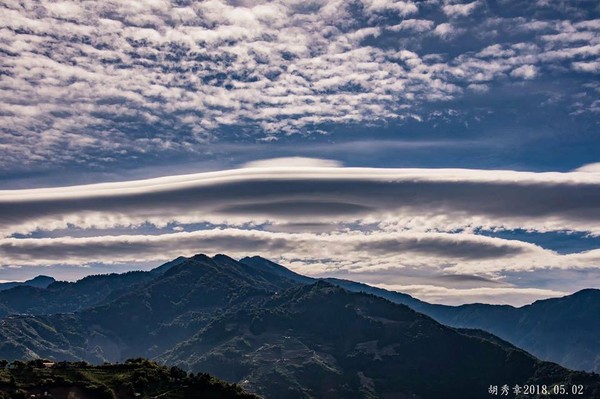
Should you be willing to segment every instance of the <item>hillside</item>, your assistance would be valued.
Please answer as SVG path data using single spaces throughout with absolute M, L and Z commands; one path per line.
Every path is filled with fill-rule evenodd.
M 292 288 L 253 307 L 230 312 L 216 319 L 191 339 L 160 357 L 161 361 L 193 370 L 206 370 L 227 380 L 240 382 L 248 390 L 272 398 L 337 398 L 341 397 L 388 398 L 438 398 L 445 397 L 478 398 L 484 397 L 491 382 L 498 381 L 509 385 L 574 383 L 585 384 L 587 388 L 586 396 L 591 398 L 600 396 L 600 377 L 581 373 L 573 373 L 555 364 L 541 362 L 525 352 L 482 332 L 459 331 L 441 325 L 428 317 L 374 296 L 351 293 L 324 282 Z
M 25 363 L 17 361 L 10 364 L 0 360 L 0 399 L 15 399 L 35 397 L 94 399 L 125 399 L 159 397 L 167 399 L 199 398 L 206 399 L 229 398 L 251 399 L 257 397 L 242 390 L 239 386 L 227 383 L 203 373 L 189 374 L 182 370 L 174 367 L 168 368 L 143 359 L 131 359 L 122 364 L 108 364 L 93 366 L 83 362 L 72 363 L 66 362 L 50 363 L 39 360 Z
M 385 298 L 395 303 L 406 305 L 433 318 L 442 324 L 462 328 L 482 329 L 510 342 L 515 345 L 526 350 L 541 359 L 555 362 L 572 369 L 600 372 L 600 297 L 600 290 L 594 289 L 583 290 L 568 296 L 537 301 L 532 304 L 517 308 L 505 305 L 470 304 L 459 306 L 450 306 L 431 304 L 419 300 L 407 295 L 345 280 L 326 279 L 334 284 L 355 292 L 365 292 Z

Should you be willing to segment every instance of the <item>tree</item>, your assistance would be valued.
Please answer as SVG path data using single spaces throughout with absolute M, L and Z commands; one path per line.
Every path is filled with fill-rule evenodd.
M 26 366 L 26 365 L 23 361 L 17 360 L 16 360 L 11 363 L 11 367 L 16 369 L 21 370 L 25 368 Z
M 175 366 L 172 366 L 169 371 L 170 377 L 175 379 L 177 380 L 184 379 L 187 375 L 187 373 L 183 370 Z

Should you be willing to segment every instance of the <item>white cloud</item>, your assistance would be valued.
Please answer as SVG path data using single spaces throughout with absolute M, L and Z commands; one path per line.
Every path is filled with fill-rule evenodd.
M 201 2 L 183 6 L 168 1 L 124 6 L 122 2 L 53 2 L 3 3 L 0 49 L 5 55 L 0 77 L 1 125 L 8 128 L 0 133 L 1 166 L 15 168 L 62 163 L 98 164 L 125 158 L 135 161 L 146 154 L 168 151 L 175 154 L 200 152 L 221 133 L 222 127 L 241 126 L 248 138 L 260 138 L 319 131 L 318 124 L 371 124 L 410 118 L 428 119 L 423 105 L 460 98 L 465 86 L 503 79 L 508 72 L 519 78 L 541 78 L 546 64 L 553 70 L 565 60 L 577 71 L 594 72 L 598 49 L 597 21 L 539 21 L 530 16 L 510 19 L 491 16 L 486 20 L 462 24 L 463 19 L 433 25 L 433 17 L 437 11 L 468 17 L 479 3 L 426 5 L 422 13 L 412 1 L 365 0 L 360 8 L 339 0 L 310 2 L 257 2 L 233 4 L 220 1 Z M 473 51 L 453 55 L 445 51 L 425 50 L 424 44 L 433 34 L 451 42 L 469 31 L 487 27 L 485 34 L 536 26 L 527 41 L 515 43 L 511 35 L 499 43 L 471 33 Z M 409 49 L 418 56 L 399 64 L 396 55 Z M 383 32 L 402 36 L 401 40 L 386 41 Z M 374 37 L 385 41 L 385 47 L 371 42 Z M 399 22 L 389 16 L 413 17 Z
M 422 229 L 431 230 L 485 227 L 523 228 L 541 231 L 566 230 L 600 232 L 595 204 L 600 200 L 600 181 L 597 175 L 588 173 L 542 173 L 448 169 L 390 169 L 360 168 L 320 167 L 314 163 L 309 166 L 281 167 L 262 164 L 261 168 L 252 168 L 166 177 L 136 181 L 43 189 L 11 190 L 0 191 L 0 231 L 6 236 L 15 233 L 27 233 L 38 230 L 55 230 L 69 227 L 92 228 L 109 228 L 121 226 L 134 226 L 146 223 L 162 226 L 172 222 L 228 224 L 301 221 L 305 222 L 378 223 L 390 230 L 413 229 L 420 225 Z
M 477 0 L 473 2 L 464 4 L 447 4 L 442 7 L 443 11 L 447 16 L 452 17 L 463 16 L 467 16 L 473 12 L 475 8 L 480 4 Z
M 461 305 L 467 303 L 477 303 L 506 304 L 516 306 L 522 306 L 533 302 L 540 299 L 545 299 L 553 297 L 561 297 L 571 293 L 555 290 L 532 288 L 503 287 L 497 288 L 492 287 L 459 289 L 430 285 L 400 285 L 376 284 L 380 288 L 407 293 L 419 299 L 432 303 L 439 303 L 449 305 Z
M 568 255 L 560 255 L 531 244 L 464 233 L 435 233 L 338 231 L 327 233 L 303 233 L 273 232 L 251 229 L 218 228 L 213 229 L 152 235 L 120 235 L 85 237 L 27 238 L 12 238 L 0 239 L 0 266 L 31 268 L 46 274 L 53 274 L 40 269 L 45 266 L 76 267 L 92 267 L 88 273 L 93 273 L 98 264 L 103 265 L 103 270 L 110 270 L 111 265 L 116 265 L 122 269 L 124 264 L 130 264 L 129 269 L 137 269 L 139 264 L 151 264 L 181 256 L 191 256 L 197 253 L 215 254 L 222 253 L 239 258 L 250 255 L 260 255 L 282 264 L 299 273 L 315 277 L 336 277 L 364 282 L 384 288 L 406 292 L 424 300 L 454 304 L 477 301 L 518 305 L 540 298 L 562 295 L 567 288 L 563 279 L 559 279 L 546 288 L 514 287 L 507 276 L 512 275 L 512 280 L 533 281 L 538 274 L 543 274 L 546 285 L 552 280 L 549 273 L 587 273 L 591 276 L 599 276 L 600 250 Z
M 600 61 L 593 61 L 589 62 L 576 62 L 572 63 L 572 68 L 577 71 L 581 72 L 594 73 L 599 73 L 600 71 Z
M 437 25 L 433 31 L 433 34 L 443 39 L 447 40 L 465 31 L 461 28 L 457 28 L 449 23 L 442 23 Z
M 584 165 L 574 170 L 574 172 L 596 173 L 600 173 L 600 162 L 596 163 L 593 163 Z
M 531 65 L 523 65 L 519 67 L 514 69 L 510 74 L 512 77 L 520 78 L 528 80 L 529 79 L 534 79 L 537 75 L 537 69 L 535 66 Z
M 418 10 L 417 6 L 411 1 L 393 0 L 362 0 L 363 3 L 366 9 L 367 10 L 372 13 L 380 13 L 386 11 L 393 11 L 397 13 L 402 16 L 410 15 L 416 13 Z
M 535 245 L 514 240 L 486 237 L 465 233 L 435 233 L 336 231 L 328 233 L 308 233 L 273 232 L 256 229 L 217 228 L 213 229 L 150 235 L 113 235 L 86 237 L 24 238 L 6 238 L 0 240 L 1 266 L 81 265 L 98 262 L 107 263 L 144 262 L 170 259 L 180 255 L 189 256 L 199 252 L 213 254 L 225 252 L 233 256 L 256 254 L 285 261 L 294 260 L 290 264 L 296 271 L 315 276 L 325 276 L 332 273 L 347 273 L 376 275 L 415 269 L 424 275 L 443 272 L 460 275 L 471 274 L 494 276 L 504 272 L 529 271 L 539 269 L 576 269 L 595 268 L 600 258 L 600 250 L 566 255 L 560 255 Z
M 401 31 L 424 32 L 430 31 L 434 27 L 434 22 L 430 20 L 418 19 L 407 19 L 398 24 L 394 25 L 387 28 L 389 30 L 398 32 Z
M 341 167 L 342 163 L 338 161 L 332 160 L 301 157 L 284 157 L 282 158 L 277 158 L 253 161 L 245 163 L 242 167 L 249 168 L 269 168 L 280 167 L 284 168 L 289 167 Z
M 489 91 L 489 87 L 483 84 L 470 84 L 468 87 L 469 90 L 479 93 L 485 93 Z

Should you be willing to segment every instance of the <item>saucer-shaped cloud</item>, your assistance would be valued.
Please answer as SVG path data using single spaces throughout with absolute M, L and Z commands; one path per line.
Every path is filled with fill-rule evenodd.
M 590 173 L 542 173 L 453 169 L 394 169 L 321 167 L 270 167 L 263 167 L 204 173 L 136 181 L 55 188 L 0 191 L 0 232 L 5 236 L 42 230 L 73 228 L 109 228 L 135 226 L 145 224 L 164 226 L 170 223 L 205 223 L 237 225 L 248 223 L 376 223 L 387 229 L 407 229 L 452 231 L 458 229 L 485 227 L 520 228 L 539 231 L 566 230 L 600 233 L 600 176 Z
M 595 173 L 600 173 L 600 162 L 596 163 L 593 163 L 584 165 L 574 170 L 576 172 Z
M 302 157 L 283 157 L 279 158 L 274 158 L 262 160 L 258 160 L 245 163 L 242 167 L 249 168 L 262 168 L 285 167 L 341 167 L 342 163 L 338 161 L 325 159 Z

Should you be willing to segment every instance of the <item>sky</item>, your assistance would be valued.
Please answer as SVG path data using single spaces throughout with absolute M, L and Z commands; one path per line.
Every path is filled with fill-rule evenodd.
M 409 294 L 434 303 L 460 304 L 474 302 L 522 304 L 600 286 L 600 9 L 597 1 L 521 0 L 432 0 L 192 1 L 182 0 L 90 1 L 4 0 L 0 14 L 0 280 L 23 280 L 44 274 L 71 281 L 92 274 L 151 268 L 180 255 L 224 253 L 236 258 L 259 254 L 308 276 L 346 278 Z

